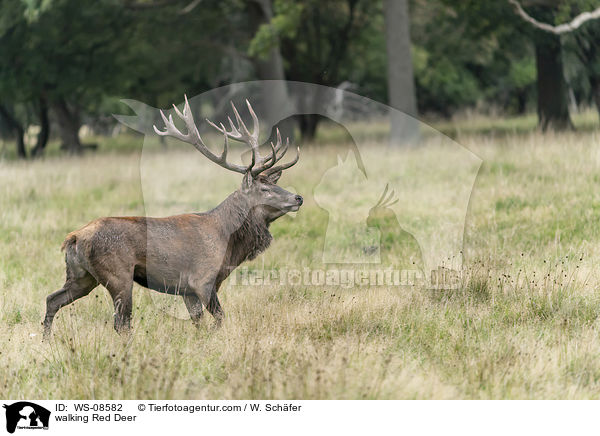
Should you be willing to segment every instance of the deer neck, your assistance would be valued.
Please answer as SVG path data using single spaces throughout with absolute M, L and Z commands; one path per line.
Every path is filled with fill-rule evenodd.
M 223 234 L 228 238 L 227 258 L 226 262 L 231 266 L 236 266 L 246 260 L 252 260 L 269 246 L 272 238 L 268 228 L 269 224 L 261 215 L 256 207 L 251 207 L 248 202 L 246 197 L 238 191 L 235 191 L 216 208 L 212 211 L 217 217 L 218 221 L 221 225 Z
M 233 233 L 242 226 L 249 214 L 250 210 L 247 199 L 238 191 L 235 191 L 226 198 L 226 199 L 208 214 L 214 215 L 221 228 L 221 230 L 224 234 L 229 235 Z

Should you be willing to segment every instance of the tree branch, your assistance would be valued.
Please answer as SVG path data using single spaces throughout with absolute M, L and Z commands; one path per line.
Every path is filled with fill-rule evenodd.
M 549 24 L 540 22 L 529 15 L 523 8 L 517 0 L 508 0 L 508 2 L 514 6 L 517 13 L 519 15 L 526 21 L 535 27 L 542 30 L 558 35 L 574 31 L 587 21 L 600 18 L 600 7 L 591 12 L 585 12 L 578 15 L 569 23 L 562 24 L 557 26 L 553 26 Z
M 184 8 L 178 12 L 180 13 L 178 14 L 182 15 L 186 14 L 190 12 L 198 6 L 202 1 L 203 0 L 194 0 Z

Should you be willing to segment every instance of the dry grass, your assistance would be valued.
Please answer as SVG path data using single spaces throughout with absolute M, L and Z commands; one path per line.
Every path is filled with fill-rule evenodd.
M 210 319 L 199 329 L 171 314 L 181 311 L 179 299 L 134 288 L 134 330 L 130 336 L 117 336 L 112 329 L 112 303 L 102 287 L 57 314 L 52 341 L 41 343 L 41 325 L 46 295 L 61 287 L 65 269 L 59 247 L 65 234 L 100 215 L 163 214 L 211 208 L 240 182 L 185 150 L 139 154 L 98 155 L 80 158 L 54 158 L 27 164 L 0 161 L 0 396 L 7 398 L 304 398 L 600 398 L 600 298 L 596 259 L 600 259 L 600 194 L 599 185 L 600 150 L 597 133 L 503 135 L 496 139 L 468 134 L 458 140 L 484 159 L 469 205 L 464 248 L 465 275 L 459 289 L 451 291 L 386 287 L 324 288 L 307 286 L 230 286 L 220 294 L 227 318 L 222 330 L 213 330 Z M 309 199 L 295 218 L 284 217 L 271 227 L 277 241 L 249 267 L 320 267 L 329 215 L 318 204 L 326 203 L 331 210 L 342 207 L 328 182 L 317 189 L 326 170 L 335 165 L 342 146 L 305 150 L 300 167 L 289 172 L 280 184 L 292 187 Z M 397 215 L 410 225 L 411 210 L 442 204 L 431 217 L 454 213 L 440 185 L 456 182 L 457 172 L 440 172 L 430 180 L 430 187 L 403 185 Z M 436 144 L 400 155 L 405 167 L 396 169 L 398 174 L 418 167 L 419 162 L 454 162 L 444 148 Z M 382 187 L 379 181 L 353 200 L 353 210 L 367 211 L 376 202 Z M 396 174 L 382 148 L 366 150 L 375 173 Z M 351 242 L 335 236 L 333 242 L 351 250 Z M 391 247 L 402 242 L 391 236 Z

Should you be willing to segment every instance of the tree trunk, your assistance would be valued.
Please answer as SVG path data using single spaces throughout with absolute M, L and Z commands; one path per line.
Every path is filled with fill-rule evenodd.
M 595 105 L 600 116 L 600 76 L 596 76 L 595 74 L 591 73 L 589 75 L 589 80 L 591 88 L 592 96 Z
M 62 148 L 73 154 L 78 154 L 82 152 L 82 148 L 79 136 L 79 130 L 81 126 L 79 115 L 75 109 L 70 109 L 64 99 L 60 99 L 53 103 L 53 108 L 57 116 L 57 120 L 59 125 L 60 135 L 63 143 Z
M 417 117 L 417 105 L 413 71 L 409 22 L 410 23 L 408 0 L 384 0 L 385 32 L 387 55 L 388 91 L 388 100 L 390 107 L 413 117 Z M 391 111 L 390 118 L 390 140 L 392 144 L 400 144 L 414 141 L 416 134 L 418 137 L 418 123 L 413 120 L 409 120 L 401 114 Z
M 516 109 L 518 115 L 523 115 L 526 113 L 527 109 L 527 94 L 525 90 L 523 89 L 519 89 L 516 93 L 517 106 Z
M 17 156 L 22 159 L 27 159 L 27 153 L 24 140 L 24 129 L 22 125 L 11 112 L 4 106 L 0 104 L 0 116 L 2 116 L 10 127 L 15 133 L 16 137 L 16 146 Z
M 283 108 L 292 104 L 286 85 L 283 81 L 286 79 L 283 64 L 283 60 L 280 49 L 279 43 L 270 49 L 268 56 L 264 58 L 257 57 L 252 60 L 259 80 L 278 80 L 283 82 L 266 82 L 262 87 L 261 92 L 263 96 L 263 106 L 260 111 L 264 116 L 268 125 L 273 125 L 278 121 Z M 253 15 L 256 22 L 256 28 L 265 23 L 270 23 L 273 16 L 272 4 L 271 0 L 254 0 L 257 7 Z M 277 123 L 276 127 L 279 129 L 283 137 L 288 137 L 293 141 L 295 123 L 293 119 L 288 119 Z
M 44 151 L 47 144 L 50 132 L 50 127 L 48 115 L 48 109 L 46 100 L 44 97 L 40 97 L 39 102 L 39 111 L 40 131 L 38 135 L 36 144 L 32 152 L 32 157 L 38 157 L 42 155 Z
M 575 39 L 577 43 L 576 53 L 582 63 L 586 68 L 587 75 L 590 85 L 593 100 L 600 116 L 600 47 L 597 42 L 600 37 L 600 32 L 597 27 L 587 26 L 584 32 L 582 29 L 575 34 Z
M 598 112 L 600 115 L 600 80 L 598 80 L 593 86 L 593 98 Z
M 533 39 L 535 48 L 537 75 L 537 90 L 538 94 L 537 101 L 538 123 L 543 132 L 549 129 L 560 130 L 572 129 L 573 125 L 570 118 L 568 107 L 568 92 L 563 71 L 562 48 L 560 36 L 547 32 L 536 30 Z M 553 11 L 546 7 L 539 7 L 535 16 L 547 22 L 552 22 L 554 15 Z

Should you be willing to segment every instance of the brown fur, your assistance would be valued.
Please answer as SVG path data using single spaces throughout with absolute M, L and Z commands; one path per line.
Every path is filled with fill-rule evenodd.
M 64 252 L 68 244 L 74 244 L 76 241 L 76 231 L 68 234 L 65 239 L 61 245 L 60 250 Z

